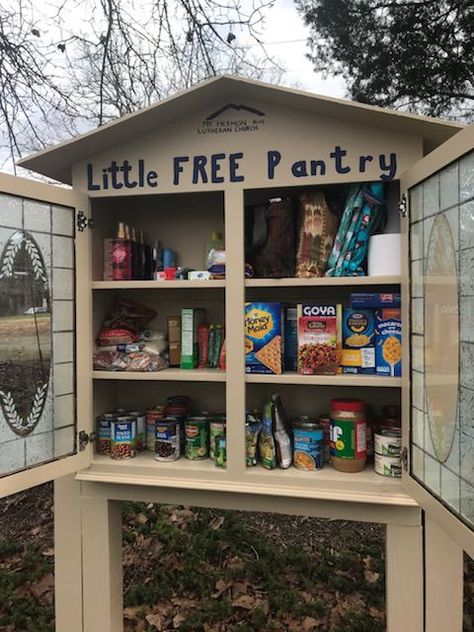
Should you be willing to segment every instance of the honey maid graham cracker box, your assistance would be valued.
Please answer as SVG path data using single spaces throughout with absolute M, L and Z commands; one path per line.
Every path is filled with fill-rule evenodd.
M 246 373 L 272 374 L 281 374 L 283 363 L 283 307 L 282 303 L 263 302 L 245 303 L 245 337 Z

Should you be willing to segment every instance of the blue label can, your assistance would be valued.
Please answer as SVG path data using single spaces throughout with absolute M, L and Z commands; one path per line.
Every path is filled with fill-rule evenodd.
M 293 421 L 293 433 L 294 441 L 293 462 L 294 466 L 298 469 L 306 471 L 315 471 L 323 468 L 324 462 L 324 431 L 322 426 L 316 422 L 309 419 L 304 418 Z

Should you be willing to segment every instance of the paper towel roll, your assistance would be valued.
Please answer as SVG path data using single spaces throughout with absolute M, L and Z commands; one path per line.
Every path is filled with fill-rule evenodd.
M 401 272 L 401 235 L 398 233 L 388 234 L 381 234 L 372 236 L 369 241 L 368 256 L 368 276 L 393 275 L 399 275 Z

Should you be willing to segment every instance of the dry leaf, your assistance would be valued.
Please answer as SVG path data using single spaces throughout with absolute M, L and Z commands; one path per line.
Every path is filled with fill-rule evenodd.
M 54 550 L 53 546 L 42 551 L 42 556 L 47 557 L 54 557 Z
M 302 623 L 302 630 L 305 632 L 312 632 L 317 625 L 321 622 L 317 620 L 312 617 L 306 616 L 308 617 L 305 617 Z
M 146 620 L 148 624 L 155 628 L 156 630 L 161 631 L 163 630 L 164 619 L 161 614 L 157 613 L 155 613 L 146 616 Z
M 364 576 L 367 582 L 367 583 L 372 584 L 378 581 L 380 574 L 369 570 L 365 570 L 364 572 Z
M 142 525 L 145 525 L 149 520 L 147 516 L 143 513 L 141 513 L 136 516 L 136 522 L 137 522 Z
M 176 597 L 171 599 L 172 604 L 182 609 L 192 608 L 196 607 L 199 602 L 199 600 L 185 597 Z
M 34 583 L 31 588 L 33 595 L 39 599 L 46 593 L 54 589 L 54 577 L 52 573 L 48 573 L 42 577 L 39 581 Z
M 173 626 L 175 629 L 180 627 L 180 626 L 186 619 L 186 617 L 178 613 L 173 619 Z
M 232 602 L 232 606 L 242 608 L 247 610 L 251 610 L 256 606 L 256 602 L 254 597 L 249 595 L 242 595 L 236 599 Z
M 217 581 L 215 586 L 216 590 L 211 596 L 212 598 L 216 599 L 220 597 L 231 585 L 231 583 L 228 583 L 221 579 Z
M 241 569 L 244 567 L 244 563 L 239 557 L 235 556 L 227 560 L 225 564 L 229 569 L 234 569 L 236 570 Z
M 370 615 L 374 618 L 379 620 L 383 620 L 385 617 L 385 613 L 384 611 L 374 607 L 370 607 L 369 610 Z
M 142 605 L 138 607 L 130 607 L 124 608 L 123 614 L 124 618 L 128 620 L 132 620 L 132 621 L 137 619 L 137 614 L 138 612 L 143 610 L 143 609 Z
M 225 517 L 223 516 L 217 516 L 209 523 L 209 528 L 213 530 L 217 530 L 222 527 L 225 521 Z
M 232 585 L 232 597 L 234 600 L 240 596 L 246 594 L 247 595 L 249 582 L 248 581 L 245 581 L 241 582 L 233 582 Z

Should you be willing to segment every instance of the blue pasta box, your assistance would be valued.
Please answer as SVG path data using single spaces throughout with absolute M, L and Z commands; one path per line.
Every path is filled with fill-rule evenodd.
M 375 348 L 376 374 L 395 377 L 401 376 L 402 347 L 401 346 L 402 333 L 401 322 L 401 309 L 388 308 L 386 309 L 378 309 L 375 313 L 375 340 L 376 344 Z
M 391 292 L 379 293 L 368 292 L 366 293 L 351 293 L 351 307 L 358 310 L 363 309 L 399 308 L 401 304 L 401 300 L 400 293 L 389 293 Z
M 357 310 L 349 308 L 343 309 L 342 332 L 342 346 L 341 365 L 343 373 L 354 374 L 375 374 L 375 314 L 374 310 Z
M 282 303 L 262 302 L 245 303 L 245 337 L 246 373 L 273 374 L 281 374 L 283 369 L 283 317 L 284 311 Z

